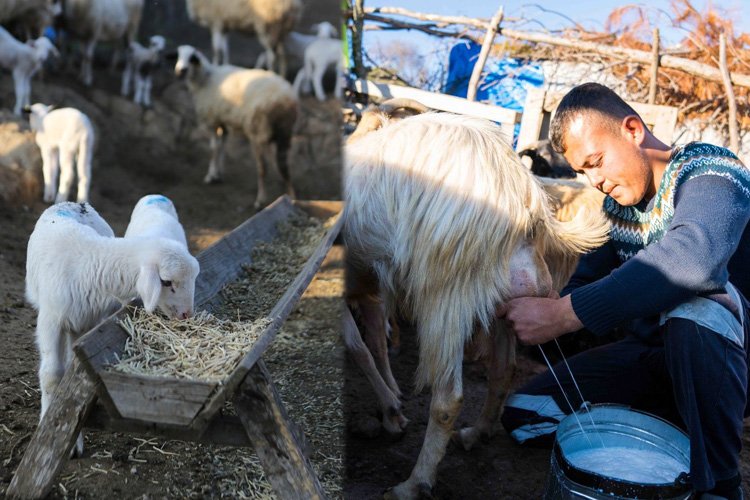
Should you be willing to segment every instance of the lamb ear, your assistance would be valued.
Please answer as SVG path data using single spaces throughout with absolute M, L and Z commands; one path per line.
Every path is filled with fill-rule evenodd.
M 150 313 L 154 311 L 158 304 L 161 292 L 161 280 L 158 273 L 158 269 L 156 265 L 141 265 L 136 287 L 137 291 L 143 302 L 145 310 Z

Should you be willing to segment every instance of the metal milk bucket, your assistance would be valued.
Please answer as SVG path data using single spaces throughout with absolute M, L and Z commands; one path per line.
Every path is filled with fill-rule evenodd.
M 691 489 L 688 479 L 690 448 L 688 436 L 684 432 L 665 420 L 641 411 L 618 405 L 592 405 L 590 409 L 590 417 L 585 408 L 576 412 L 578 419 L 572 414 L 560 421 L 557 432 L 544 494 L 544 499 L 606 499 L 610 500 L 639 498 L 660 499 L 686 499 L 690 497 Z M 576 452 L 602 447 L 638 450 L 663 454 L 677 461 L 685 473 L 678 475 L 674 481 L 666 483 L 645 483 L 633 482 L 601 474 L 575 466 L 566 457 Z

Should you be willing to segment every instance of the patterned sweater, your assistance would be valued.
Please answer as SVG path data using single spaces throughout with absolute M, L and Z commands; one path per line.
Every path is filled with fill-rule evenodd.
M 750 296 L 750 230 L 747 226 L 750 218 L 750 173 L 729 150 L 703 143 L 691 143 L 674 150 L 662 177 L 656 196 L 631 207 L 623 207 L 610 197 L 605 198 L 604 209 L 613 224 L 608 243 L 583 257 L 563 294 L 570 292 L 574 311 L 589 330 L 602 334 L 631 321 L 630 329 L 643 336 L 652 335 L 658 313 L 668 310 L 693 296 L 722 290 L 729 278 L 745 296 Z

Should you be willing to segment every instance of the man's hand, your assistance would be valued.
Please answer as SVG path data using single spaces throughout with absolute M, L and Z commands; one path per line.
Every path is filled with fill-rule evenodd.
M 544 343 L 567 333 L 579 330 L 584 326 L 575 314 L 571 304 L 570 295 L 560 298 L 521 297 L 508 302 L 500 313 L 505 312 L 504 317 L 522 344 L 533 345 Z

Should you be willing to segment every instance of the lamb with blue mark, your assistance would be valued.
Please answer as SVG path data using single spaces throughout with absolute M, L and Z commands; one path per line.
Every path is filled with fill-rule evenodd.
M 90 204 L 65 202 L 51 207 L 42 213 L 29 239 L 26 269 L 26 299 L 37 311 L 36 340 L 40 355 L 41 418 L 48 409 L 55 390 L 73 357 L 72 342 L 135 297 L 140 297 L 147 311 L 152 312 L 157 308 L 170 317 L 185 319 L 193 314 L 195 281 L 199 272 L 199 263 L 188 251 L 184 242 L 167 237 L 147 236 L 145 231 L 138 237 L 116 238 L 111 228 Z M 79 437 L 75 451 L 82 455 L 84 441 Z

